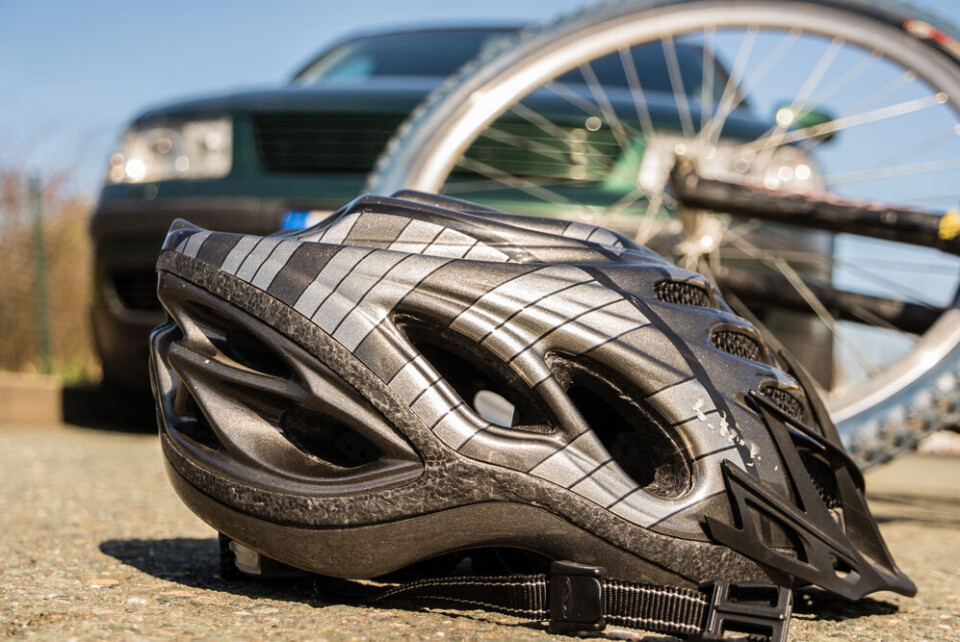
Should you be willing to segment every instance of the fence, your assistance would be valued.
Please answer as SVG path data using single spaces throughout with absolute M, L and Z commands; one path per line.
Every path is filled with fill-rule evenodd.
M 89 317 L 89 305 L 92 287 L 91 266 L 91 246 L 87 230 L 91 203 L 86 199 L 68 194 L 64 189 L 64 181 L 58 178 L 30 179 L 18 170 L 0 168 L 0 371 L 55 374 L 67 382 L 89 381 L 99 377 L 99 364 L 94 352 Z

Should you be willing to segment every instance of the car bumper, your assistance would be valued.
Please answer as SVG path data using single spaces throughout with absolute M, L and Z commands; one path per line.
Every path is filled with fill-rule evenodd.
M 91 219 L 90 230 L 94 243 L 94 296 L 91 310 L 95 342 L 103 365 L 104 375 L 110 382 L 141 390 L 148 387 L 147 367 L 148 337 L 153 328 L 163 321 L 165 315 L 155 295 L 156 286 L 155 263 L 170 224 L 180 217 L 207 229 L 262 235 L 278 231 L 284 213 L 292 209 L 308 209 L 326 212 L 344 204 L 345 199 L 293 203 L 280 198 L 238 197 L 185 197 L 143 201 L 121 200 L 100 202 Z

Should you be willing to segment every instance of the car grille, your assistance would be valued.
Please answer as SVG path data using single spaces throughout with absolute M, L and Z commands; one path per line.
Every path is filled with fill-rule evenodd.
M 253 117 L 254 133 L 259 161 L 266 172 L 307 173 L 368 172 L 405 115 L 368 115 L 279 113 L 275 114 L 258 114 Z
M 122 305 L 128 309 L 142 311 L 161 311 L 162 308 L 156 296 L 157 286 L 157 279 L 156 272 L 152 270 L 133 270 L 113 271 L 110 276 L 114 289 Z
M 276 113 L 255 115 L 253 119 L 256 147 L 260 163 L 267 172 L 308 173 L 368 172 L 395 131 L 404 119 L 404 115 L 374 115 Z M 601 180 L 609 176 L 622 152 L 612 132 L 608 129 L 593 132 L 577 127 L 550 126 L 550 132 L 532 123 L 500 121 L 478 138 L 465 154 L 467 160 L 453 169 L 456 176 L 508 174 L 512 176 L 580 180 Z

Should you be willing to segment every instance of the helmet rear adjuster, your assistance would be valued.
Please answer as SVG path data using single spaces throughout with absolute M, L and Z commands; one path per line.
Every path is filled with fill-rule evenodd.
M 226 580 L 236 580 L 246 578 L 268 580 L 279 580 L 312 577 L 309 572 L 295 568 L 261 554 L 254 550 L 219 533 L 218 540 L 220 552 L 220 576 Z

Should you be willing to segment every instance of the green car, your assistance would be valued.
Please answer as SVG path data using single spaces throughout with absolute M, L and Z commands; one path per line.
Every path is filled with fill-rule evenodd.
M 145 112 L 130 124 L 109 164 L 106 181 L 91 226 L 95 247 L 94 330 L 107 381 L 142 387 L 146 385 L 147 335 L 164 317 L 155 295 L 154 261 L 165 232 L 174 218 L 184 218 L 209 229 L 260 234 L 314 223 L 362 192 L 365 179 L 392 134 L 427 94 L 472 57 L 517 32 L 517 25 L 381 31 L 349 38 L 325 50 L 282 87 L 175 103 Z M 676 143 L 670 135 L 658 135 L 658 150 L 635 138 L 636 153 L 624 154 L 613 130 L 598 118 L 586 118 L 572 103 L 589 99 L 591 81 L 575 70 L 556 79 L 567 93 L 539 92 L 523 101 L 560 128 L 561 148 L 545 153 L 537 140 L 543 134 L 538 123 L 519 118 L 498 123 L 498 137 L 481 140 L 468 150 L 469 163 L 457 168 L 451 182 L 455 195 L 515 213 L 563 216 L 568 213 L 510 185 L 474 192 L 470 185 L 493 172 L 552 182 L 562 195 L 567 179 L 577 190 L 587 185 L 592 193 L 575 198 L 599 208 L 614 206 L 640 177 L 663 184 L 670 166 L 655 161 L 670 156 Z M 661 46 L 637 46 L 632 53 L 647 94 L 650 117 L 663 129 L 676 131 L 679 142 L 684 112 L 679 106 Z M 702 98 L 704 69 L 714 78 L 712 102 L 719 101 L 729 75 L 721 63 L 699 47 L 677 43 L 675 56 L 692 104 Z M 592 69 L 609 94 L 613 109 L 634 108 L 620 59 L 596 62 Z M 723 139 L 752 140 L 768 129 L 771 121 L 755 117 L 745 99 L 723 124 Z
M 92 317 L 96 343 L 107 382 L 144 390 L 147 385 L 147 336 L 164 317 L 156 295 L 155 259 L 171 221 L 181 217 L 211 229 L 262 234 L 278 230 L 287 211 L 330 212 L 357 196 L 372 165 L 394 131 L 416 105 L 447 76 L 486 47 L 519 29 L 515 24 L 383 31 L 350 37 L 327 48 L 296 73 L 288 84 L 275 88 L 218 95 L 164 105 L 141 114 L 128 126 L 109 162 L 106 180 L 91 222 L 95 259 L 95 277 Z

